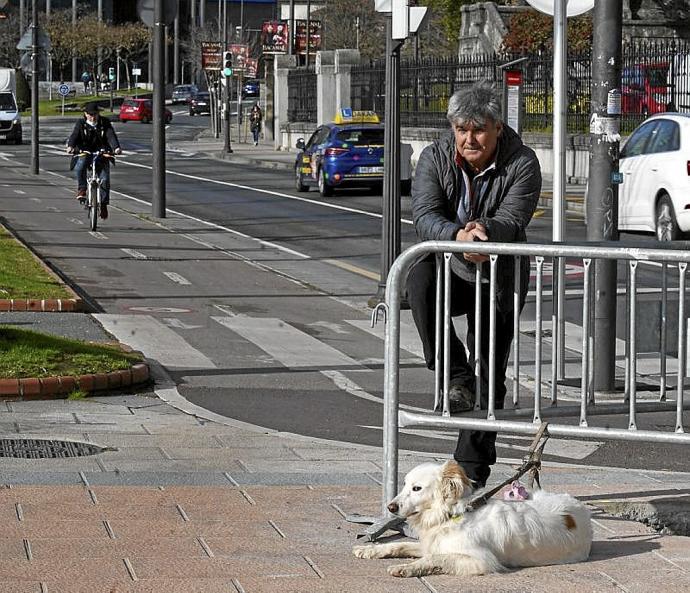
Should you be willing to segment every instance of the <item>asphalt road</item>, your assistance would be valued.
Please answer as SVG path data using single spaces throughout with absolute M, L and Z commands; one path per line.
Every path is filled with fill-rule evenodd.
M 68 160 L 60 151 L 71 126 L 55 122 L 41 125 L 41 164 L 62 192 L 59 200 L 33 202 L 32 225 L 20 213 L 6 212 L 7 219 L 25 239 L 76 283 L 116 332 L 124 330 L 135 315 L 140 323 L 130 334 L 161 358 L 189 400 L 228 417 L 278 430 L 330 439 L 379 445 L 381 441 L 383 357 L 382 338 L 366 328 L 368 313 L 361 305 L 376 289 L 375 277 L 380 266 L 381 197 L 357 189 L 326 199 L 293 191 L 291 173 L 217 161 L 196 153 L 170 150 L 167 155 L 167 207 L 178 214 L 156 226 L 150 224 L 151 178 L 151 126 L 132 123 L 117 126 L 126 155 L 120 159 L 112 175 L 114 215 L 94 237 L 79 225 L 79 207 L 70 199 L 75 184 L 66 178 Z M 572 439 L 553 442 L 548 451 L 552 460 L 575 463 L 687 470 L 689 462 L 679 446 L 607 443 Z M 414 407 L 429 407 L 433 380 L 415 351 L 405 353 L 401 365 L 401 403 Z M 447 454 L 454 448 L 455 434 L 412 430 L 401 433 L 401 447 Z M 204 117 L 189 118 L 181 109 L 173 109 L 176 117 L 167 130 L 168 147 L 194 138 L 209 121 Z M 568 269 L 568 321 L 579 325 L 581 269 L 576 261 Z M 540 209 L 527 230 L 531 241 L 549 242 L 551 235 L 550 210 Z M 499 457 L 521 458 L 529 443 L 527 438 L 499 436 Z M 641 312 L 640 341 L 651 351 L 658 346 L 652 316 Z M 402 199 L 402 248 L 416 241 L 410 222 L 409 198 Z M 0 146 L 0 154 L 13 161 L 30 162 L 30 146 Z M 640 416 L 639 428 L 674 425 L 669 413 Z M 639 286 L 659 286 L 659 268 L 641 268 Z M 567 235 L 571 241 L 586 237 L 581 218 L 568 218 Z M 596 422 L 627 428 L 625 417 L 599 417 Z M 658 290 L 645 298 L 649 312 L 658 307 Z M 652 237 L 625 236 L 649 245 Z M 525 312 L 528 320 L 534 309 L 533 297 Z

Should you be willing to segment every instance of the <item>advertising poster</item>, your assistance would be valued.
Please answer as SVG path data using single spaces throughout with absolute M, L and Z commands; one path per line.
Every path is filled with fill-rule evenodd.
M 286 21 L 265 21 L 262 26 L 262 50 L 264 54 L 286 54 L 288 47 L 288 26 Z
M 306 55 L 307 24 L 307 20 L 295 20 L 295 53 L 299 55 Z M 309 46 L 310 55 L 315 53 L 321 49 L 322 31 L 322 26 L 321 21 L 315 20 L 309 21 L 310 29 L 310 48 Z

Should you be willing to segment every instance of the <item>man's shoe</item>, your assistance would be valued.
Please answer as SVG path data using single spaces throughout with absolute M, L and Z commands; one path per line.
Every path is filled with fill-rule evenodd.
M 108 212 L 107 205 L 105 204 L 101 204 L 100 211 L 100 217 L 105 220 L 106 219 L 108 218 Z
M 470 388 L 462 384 L 454 384 L 449 387 L 450 413 L 453 414 L 461 413 L 470 411 L 474 409 L 475 394 L 473 392 Z
M 86 189 L 78 189 L 77 193 L 76 194 L 76 199 L 81 200 L 85 198 L 86 196 Z

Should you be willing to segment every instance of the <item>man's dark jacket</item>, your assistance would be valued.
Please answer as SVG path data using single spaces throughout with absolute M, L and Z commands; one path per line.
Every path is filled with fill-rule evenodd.
M 473 219 L 485 225 L 490 242 L 526 242 L 526 229 L 536 209 L 542 183 L 540 166 L 534 151 L 525 145 L 515 131 L 505 124 L 498 142 L 495 167 L 476 176 L 472 182 L 472 194 L 476 200 Z M 453 241 L 464 225 L 457 222 L 458 201 L 463 194 L 464 178 L 456 162 L 455 138 L 452 132 L 448 133 L 423 150 L 417 165 L 412 191 L 412 212 L 417 235 L 420 240 Z M 514 257 L 500 256 L 497 265 L 497 288 L 498 308 L 505 312 L 513 309 Z M 457 275 L 470 282 L 475 282 L 475 266 L 460 255 L 452 259 L 451 267 Z M 525 298 L 529 279 L 530 259 L 524 256 L 521 260 L 521 302 Z M 489 268 L 487 263 L 482 273 L 488 278 Z
M 104 149 L 112 152 L 120 147 L 119 142 L 109 119 L 99 116 L 97 123 L 95 127 L 89 125 L 86 121 L 86 117 L 82 117 L 75 125 L 67 143 L 71 147 L 75 147 L 80 150 L 94 152 Z

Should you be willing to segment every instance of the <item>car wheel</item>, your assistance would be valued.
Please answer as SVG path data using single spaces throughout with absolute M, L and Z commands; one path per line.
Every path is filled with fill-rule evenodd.
M 149 121 L 148 117 L 142 117 L 141 121 L 144 125 L 145 124 L 149 123 Z
M 321 168 L 318 175 L 318 184 L 319 192 L 322 197 L 329 197 L 333 195 L 333 187 L 328 184 L 323 169 Z
M 15 145 L 22 145 L 23 141 L 23 140 L 22 136 L 20 136 L 15 139 Z
M 297 192 L 307 192 L 309 189 L 309 187 L 303 183 L 303 176 L 299 166 L 295 166 L 295 188 Z
M 655 219 L 655 233 L 658 241 L 670 241 L 682 239 L 682 234 L 678 226 L 672 202 L 668 194 L 663 194 L 657 203 Z
M 190 110 L 189 112 L 189 116 L 191 117 L 195 115 L 194 111 Z

